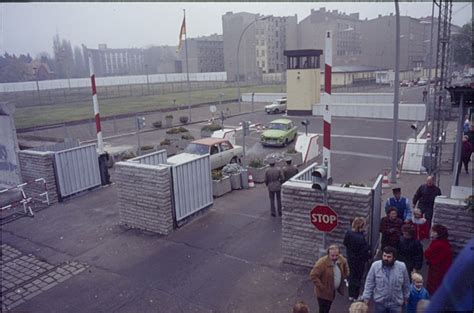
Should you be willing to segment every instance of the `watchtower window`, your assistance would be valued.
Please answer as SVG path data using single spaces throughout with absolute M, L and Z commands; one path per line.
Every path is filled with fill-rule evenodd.
M 287 62 L 288 66 L 287 69 L 315 69 L 320 68 L 320 56 L 323 52 L 320 50 L 286 50 L 283 55 L 287 56 Z

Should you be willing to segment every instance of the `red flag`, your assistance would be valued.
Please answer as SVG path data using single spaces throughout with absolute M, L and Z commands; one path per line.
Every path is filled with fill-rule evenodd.
M 183 36 L 186 37 L 186 26 L 185 17 L 183 17 L 183 21 L 181 27 L 179 37 L 179 43 L 176 52 L 178 53 L 180 51 L 182 44 L 183 40 Z

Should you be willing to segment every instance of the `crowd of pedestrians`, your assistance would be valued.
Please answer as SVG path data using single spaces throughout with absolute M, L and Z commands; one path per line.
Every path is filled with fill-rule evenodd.
M 441 190 L 433 184 L 433 179 L 430 175 L 424 184 L 417 189 L 411 201 L 401 195 L 401 188 L 394 188 L 392 197 L 385 202 L 386 216 L 380 220 L 381 246 L 381 258 L 372 262 L 371 251 L 366 239 L 366 220 L 362 217 L 356 217 L 352 220 L 351 229 L 347 230 L 343 242 L 347 258 L 342 255 L 340 245 L 332 244 L 328 247 L 326 255 L 317 260 L 309 275 L 313 285 L 319 308 L 316 312 L 329 313 L 337 293 L 343 294 L 344 286 L 348 286 L 348 300 L 352 302 L 348 312 L 365 313 L 372 307 L 371 312 L 380 313 L 421 312 L 430 305 L 430 297 L 439 289 L 444 278 L 451 266 L 453 256 L 446 227 L 440 224 L 431 225 L 435 197 L 441 194 Z M 294 313 L 310 313 L 309 307 L 304 302 L 298 302 L 293 309 Z M 421 272 L 423 266 L 428 266 L 426 284 Z M 422 240 L 430 239 L 424 251 Z

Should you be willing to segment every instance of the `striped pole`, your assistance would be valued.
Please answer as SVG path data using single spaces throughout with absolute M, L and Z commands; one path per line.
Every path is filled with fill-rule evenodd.
M 327 176 L 331 178 L 331 163 L 330 161 L 331 157 L 330 153 L 331 139 L 331 85 L 332 63 L 332 43 L 331 32 L 327 31 L 326 39 L 325 44 L 325 53 L 324 51 L 325 59 L 325 84 L 324 82 L 326 96 L 326 100 L 324 112 L 323 117 L 324 121 L 323 132 L 323 164 L 328 168 Z
M 94 71 L 92 59 L 90 52 L 89 55 L 89 65 L 91 81 L 92 93 L 93 103 L 93 107 L 95 118 L 97 136 L 98 148 L 98 152 L 101 156 L 104 152 L 103 147 L 103 143 L 101 127 L 100 120 L 99 107 L 96 89 L 96 84 Z

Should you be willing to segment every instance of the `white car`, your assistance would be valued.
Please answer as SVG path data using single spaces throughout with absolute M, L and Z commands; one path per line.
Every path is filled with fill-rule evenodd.
M 282 97 L 284 98 L 277 99 L 273 101 L 274 102 L 270 104 L 265 106 L 265 112 L 269 114 L 274 113 L 278 113 L 285 112 L 287 108 L 287 101 L 286 97 Z
M 210 154 L 211 169 L 217 169 L 222 167 L 230 163 L 240 163 L 243 156 L 243 146 L 233 145 L 228 139 L 212 138 L 204 138 L 193 141 L 189 143 L 184 152 L 188 153 L 201 155 Z

